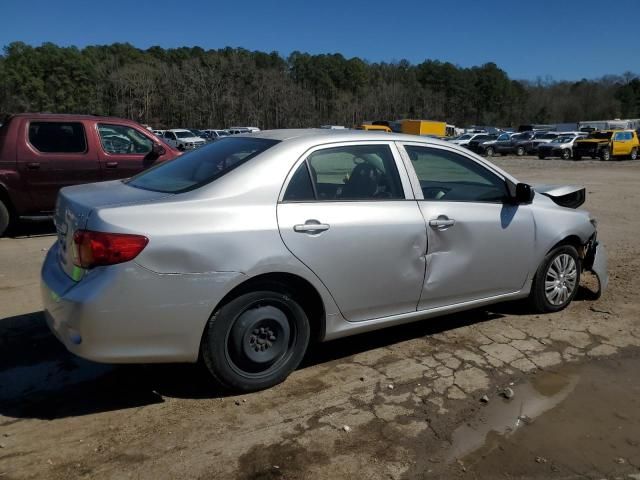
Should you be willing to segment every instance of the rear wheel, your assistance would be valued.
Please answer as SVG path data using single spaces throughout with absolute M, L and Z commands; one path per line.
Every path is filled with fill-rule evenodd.
M 600 159 L 603 161 L 609 161 L 611 157 L 610 152 L 611 151 L 607 148 L 605 148 L 601 150 L 600 155 Z
M 268 388 L 282 382 L 298 366 L 306 351 L 310 336 L 310 327 L 306 313 L 294 299 L 287 295 L 279 292 L 264 290 L 243 294 L 221 307 L 210 319 L 202 339 L 201 354 L 205 364 L 215 379 L 225 387 L 233 390 L 247 392 Z
M 493 147 L 487 147 L 485 151 L 486 156 L 488 157 L 492 157 L 495 153 L 495 151 Z
M 564 160 L 567 160 L 571 158 L 571 151 L 568 149 L 564 149 L 561 154 L 561 158 Z
M 532 306 L 536 311 L 544 313 L 549 312 L 556 312 L 566 308 L 576 295 L 580 279 L 580 261 L 576 249 L 570 245 L 563 245 L 549 252 L 539 267 L 534 278 L 529 299 Z
M 11 217 L 9 209 L 5 203 L 0 200 L 0 237 L 4 235 L 8 228 L 11 220 Z
M 525 154 L 525 150 L 524 147 L 520 146 L 516 148 L 516 155 L 519 156 L 523 156 Z
M 636 160 L 638 156 L 638 152 L 637 148 L 633 148 L 630 154 L 630 159 L 632 160 Z

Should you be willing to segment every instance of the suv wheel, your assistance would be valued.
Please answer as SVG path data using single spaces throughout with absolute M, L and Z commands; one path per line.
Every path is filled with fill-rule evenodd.
M 534 278 L 529 299 L 532 306 L 535 310 L 542 313 L 559 311 L 567 307 L 576 295 L 579 286 L 581 265 L 576 249 L 570 245 L 563 245 L 549 252 L 539 267 Z
M 564 149 L 562 152 L 561 157 L 563 160 L 567 160 L 571 158 L 571 151 L 568 149 Z
M 10 224 L 11 219 L 11 215 L 9 209 L 1 199 L 0 202 L 0 237 L 4 235 L 8 228 Z
M 600 155 L 600 159 L 603 161 L 609 161 L 611 157 L 610 150 L 607 148 L 605 148 L 601 150 Z
M 208 323 L 201 344 L 201 355 L 208 369 L 216 380 L 225 387 L 237 391 L 249 392 L 268 388 L 282 382 L 298 366 L 306 351 L 310 336 L 310 327 L 306 313 L 298 303 L 288 295 L 278 292 L 265 290 L 243 294 L 226 304 L 213 314 Z
M 638 152 L 637 148 L 633 148 L 630 154 L 630 159 L 632 160 L 636 160 L 638 156 Z
M 487 147 L 485 151 L 486 156 L 488 157 L 492 157 L 494 155 L 495 151 L 493 147 Z
M 525 154 L 525 150 L 524 147 L 520 146 L 516 148 L 516 155 L 519 156 L 523 156 Z

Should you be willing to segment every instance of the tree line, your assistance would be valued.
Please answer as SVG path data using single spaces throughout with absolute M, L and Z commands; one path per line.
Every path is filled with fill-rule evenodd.
M 522 123 L 554 123 L 613 118 L 640 118 L 640 79 L 636 74 L 611 75 L 598 79 L 574 81 L 555 81 L 551 79 L 528 81 L 512 79 L 494 63 L 466 68 L 435 60 L 415 64 L 405 61 L 372 63 L 358 58 L 346 58 L 339 54 L 312 55 L 295 51 L 286 58 L 275 52 L 267 53 L 236 48 L 205 50 L 199 47 L 170 49 L 155 47 L 143 50 L 124 44 L 84 47 L 62 47 L 49 43 L 34 47 L 21 42 L 15 42 L 5 47 L 0 58 L 0 116 L 20 112 L 90 113 L 130 118 L 157 128 L 183 126 L 198 128 L 223 128 L 233 125 L 250 125 L 262 128 L 286 128 L 318 126 L 324 124 L 355 125 L 367 120 L 393 120 L 403 118 L 442 120 L 457 125 L 482 125 L 515 126 Z

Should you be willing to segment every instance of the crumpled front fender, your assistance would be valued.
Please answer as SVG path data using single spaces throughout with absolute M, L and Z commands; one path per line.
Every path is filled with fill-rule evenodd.
M 602 244 L 596 241 L 587 254 L 588 263 L 585 264 L 586 269 L 594 273 L 598 279 L 599 283 L 599 290 L 597 294 L 598 299 L 602 295 L 608 286 L 609 279 L 608 270 L 608 258 L 606 250 Z

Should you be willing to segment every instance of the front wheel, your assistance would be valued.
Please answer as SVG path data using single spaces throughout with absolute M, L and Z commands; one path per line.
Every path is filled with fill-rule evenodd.
M 611 157 L 611 155 L 609 149 L 604 148 L 600 153 L 600 159 L 603 161 L 609 161 Z
M 572 245 L 562 245 L 548 253 L 536 272 L 532 285 L 529 299 L 532 306 L 536 311 L 543 313 L 560 311 L 568 306 L 575 296 L 579 286 L 581 266 L 577 251 Z
M 563 160 L 567 160 L 571 158 L 571 151 L 568 149 L 564 149 L 562 152 L 561 157 Z
M 525 154 L 525 150 L 524 147 L 520 146 L 516 148 L 516 155 L 519 156 L 523 156 Z
M 310 327 L 306 313 L 298 303 L 288 295 L 278 292 L 265 290 L 252 292 L 241 295 L 223 306 L 210 319 L 202 339 L 201 354 L 205 364 L 215 379 L 225 387 L 236 391 L 249 392 L 268 388 L 282 382 L 298 366 L 306 351 L 310 336 Z
M 632 160 L 636 160 L 638 156 L 638 152 L 637 148 L 633 148 L 630 154 L 630 159 Z
M 495 151 L 493 147 L 487 147 L 485 151 L 486 156 L 488 157 L 492 157 L 494 155 Z

